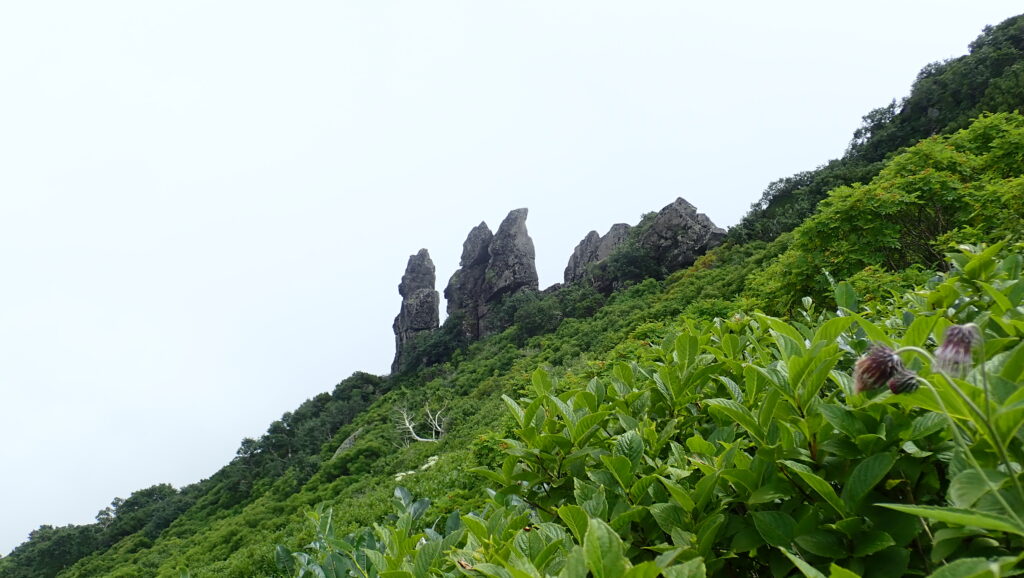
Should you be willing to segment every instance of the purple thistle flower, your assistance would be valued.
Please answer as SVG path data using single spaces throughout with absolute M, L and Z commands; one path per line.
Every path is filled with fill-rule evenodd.
M 972 324 L 950 326 L 945 332 L 943 344 L 935 350 L 935 361 L 933 369 L 957 376 L 963 375 L 972 363 L 972 350 L 980 341 L 980 334 L 976 325 Z
M 854 371 L 855 393 L 860 393 L 867 390 L 875 389 L 885 386 L 901 372 L 911 373 L 906 371 L 900 358 L 892 349 L 884 345 L 876 344 L 856 363 Z
M 909 393 L 914 391 L 918 388 L 917 376 L 914 372 L 904 369 L 898 372 L 888 380 L 887 384 L 890 390 L 894 394 Z

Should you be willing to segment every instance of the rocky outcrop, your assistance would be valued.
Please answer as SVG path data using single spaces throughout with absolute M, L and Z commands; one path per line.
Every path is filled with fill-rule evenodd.
M 525 222 L 528 214 L 528 209 L 522 208 L 511 211 L 501 224 L 488 247 L 490 257 L 485 274 L 485 293 L 484 298 L 486 302 L 495 302 L 505 295 L 524 289 L 538 289 L 538 275 L 536 270 L 534 244 L 528 234 Z
M 715 225 L 704 213 L 698 213 L 696 207 L 680 197 L 673 202 L 659 211 L 652 221 L 640 234 L 637 240 L 640 247 L 648 251 L 666 271 L 671 272 L 688 266 L 707 251 L 721 243 L 727 231 Z
M 439 326 L 439 295 L 435 288 L 436 277 L 434 265 L 426 249 L 421 249 L 417 254 L 410 256 L 406 269 L 399 286 L 399 292 L 403 299 L 400 311 L 393 324 L 396 340 L 396 352 L 392 367 L 392 372 L 397 372 L 405 362 L 409 353 L 407 345 L 418 334 L 435 329 Z
M 485 274 L 490 258 L 489 247 L 494 236 L 484 221 L 474 227 L 463 244 L 463 249 L 460 261 L 460 267 L 452 276 L 443 294 L 447 302 L 447 311 L 449 318 L 462 318 L 462 334 L 472 339 L 478 338 L 480 333 L 479 326 L 481 295 L 483 295 Z
M 612 226 L 610 230 L 603 236 L 592 230 L 576 247 L 564 271 L 564 284 L 570 284 L 583 280 L 587 275 L 589 265 L 603 260 L 609 256 L 615 248 L 625 241 L 631 228 L 628 224 L 619 223 Z
M 494 306 L 506 296 L 525 290 L 538 290 L 538 278 L 536 270 L 534 245 L 528 234 L 525 223 L 528 213 L 526 208 L 511 211 L 493 236 L 484 222 L 472 230 L 464 243 L 460 267 L 452 276 L 444 292 L 449 317 L 461 317 L 463 336 L 474 340 L 503 330 L 502 323 L 492 315 Z

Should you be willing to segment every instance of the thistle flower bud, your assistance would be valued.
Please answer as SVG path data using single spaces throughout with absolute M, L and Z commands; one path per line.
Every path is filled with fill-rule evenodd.
M 890 390 L 894 394 L 909 393 L 915 391 L 918 386 L 917 375 L 913 372 L 905 369 L 898 372 L 888 380 L 887 384 Z
M 887 346 L 876 344 L 856 364 L 854 372 L 855 393 L 860 393 L 867 390 L 875 389 L 885 386 L 901 372 L 907 372 L 901 360 L 895 352 Z
M 963 375 L 970 367 L 972 363 L 972 348 L 980 342 L 980 334 L 976 325 L 972 324 L 950 326 L 945 332 L 943 344 L 935 350 L 935 362 L 933 366 L 935 370 L 958 376 Z

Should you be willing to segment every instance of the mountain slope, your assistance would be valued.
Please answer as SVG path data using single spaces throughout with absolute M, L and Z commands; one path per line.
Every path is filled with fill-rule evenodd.
M 259 440 L 243 440 L 236 459 L 209 479 L 176 491 L 165 484 L 142 490 L 102 511 L 95 525 L 41 529 L 0 563 L 0 576 L 176 576 L 180 566 L 195 576 L 253 576 L 280 573 L 273 544 L 299 550 L 316 537 L 302 512 L 321 503 L 332 508 L 332 533 L 358 532 L 392 512 L 396 484 L 432 501 L 425 512 L 403 500 L 405 519 L 421 526 L 454 512 L 490 511 L 512 520 L 525 514 L 559 550 L 565 567 L 591 530 L 626 564 L 656 563 L 644 548 L 664 541 L 680 560 L 700 557 L 708 571 L 789 572 L 792 550 L 816 564 L 835 559 L 852 568 L 871 561 L 926 571 L 931 563 L 921 536 L 903 527 L 904 536 L 871 534 L 876 551 L 855 554 L 868 528 L 844 530 L 829 508 L 879 525 L 892 520 L 859 502 L 872 488 L 837 503 L 816 478 L 845 489 L 853 472 L 837 469 L 836 460 L 874 464 L 890 457 L 902 468 L 921 467 L 909 484 L 925 493 L 914 499 L 940 505 L 954 478 L 946 469 L 972 470 L 916 454 L 948 455 L 955 436 L 941 426 L 918 438 L 903 439 L 932 418 L 897 401 L 873 405 L 853 396 L 848 381 L 852 365 L 871 340 L 924 343 L 904 313 L 956 322 L 975 321 L 986 311 L 993 355 L 1019 350 L 1016 318 L 997 296 L 1020 303 L 1012 257 L 983 267 L 988 277 L 963 281 L 966 264 L 951 266 L 962 273 L 936 285 L 922 306 L 913 299 L 887 300 L 948 267 L 943 256 L 955 242 L 989 243 L 1020 235 L 1024 208 L 1024 124 L 1018 115 L 987 116 L 957 135 L 927 140 L 898 155 L 896 151 L 932 134 L 962 128 L 981 110 L 1010 110 L 1024 101 L 1021 16 L 983 33 L 968 56 L 924 69 L 903 107 L 872 112 L 844 159 L 773 185 L 724 246 L 666 279 L 645 279 L 607 297 L 583 284 L 509 304 L 513 328 L 467 347 L 442 330 L 431 336 L 443 362 L 383 378 L 358 373 L 273 423 Z M 744 412 L 763 405 L 775 369 L 825 351 L 836 374 L 789 410 L 757 415 L 758 424 L 749 423 Z M 765 420 L 788 422 L 803 413 L 788 434 L 779 429 L 781 470 L 753 481 L 745 478 L 769 440 Z M 582 411 L 602 416 L 603 433 L 582 443 L 570 430 L 568 437 L 589 459 L 571 467 L 558 439 Z M 717 359 L 685 401 L 657 402 L 659 387 L 683 387 L 690 354 Z M 536 439 L 502 396 L 523 397 L 540 399 L 550 438 Z M 428 409 L 444 416 L 444 435 L 436 442 L 411 442 L 401 419 L 403 411 L 422 428 Z M 987 551 L 961 535 L 948 558 L 994 555 L 1018 542 L 1005 532 L 984 536 L 997 544 Z M 508 552 L 477 550 L 464 529 L 458 545 L 469 562 L 511 564 Z M 872 317 L 856 326 L 827 313 L 838 302 Z M 810 543 L 804 515 L 838 526 L 824 531 L 826 544 Z M 892 475 L 877 499 L 896 500 L 903 479 Z M 883 421 L 909 429 L 889 429 L 864 442 L 847 431 L 877 431 Z M 810 512 L 764 506 L 799 498 L 811 504 Z M 517 538 L 511 527 L 487 535 L 506 546 Z M 756 309 L 790 317 L 790 323 L 750 315 Z M 811 398 L 834 402 L 839 410 L 811 409 Z M 799 438 L 831 425 L 815 446 Z M 848 284 L 837 294 L 823 270 Z M 954 314 L 941 313 L 947 298 L 960 301 Z M 747 375 L 746 367 L 761 367 L 768 382 Z M 455 555 L 434 562 L 454 572 Z M 752 528 L 734 520 L 757 511 Z M 943 338 L 937 324 L 928 333 L 935 344 Z M 618 418 L 604 403 L 626 405 Z M 691 535 L 713 534 L 717 537 L 693 544 Z M 913 557 L 895 553 L 916 541 Z M 569 519 L 582 519 L 587 529 L 574 528 Z M 493 499 L 481 489 L 505 489 Z M 638 479 L 627 490 L 622 476 Z M 313 551 L 326 560 L 330 547 Z M 913 401 L 931 410 L 920 394 Z M 689 484 L 687 477 L 715 481 Z M 546 395 L 553 392 L 570 411 Z

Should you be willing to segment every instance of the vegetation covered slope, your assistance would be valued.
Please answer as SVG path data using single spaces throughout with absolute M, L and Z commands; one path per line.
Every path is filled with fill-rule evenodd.
M 581 285 L 547 295 L 527 295 L 508 306 L 515 325 L 505 333 L 472 345 L 446 344 L 443 330 L 435 335 L 439 363 L 384 378 L 358 373 L 275 422 L 259 440 L 243 440 L 236 459 L 213 477 L 178 491 L 164 484 L 140 491 L 100 512 L 95 525 L 40 529 L 0 564 L 0 576 L 175 576 L 185 567 L 195 576 L 260 576 L 302 573 L 302 566 L 359 563 L 369 572 L 381 570 L 505 575 L 497 567 L 520 567 L 520 572 L 619 575 L 630 565 L 636 575 L 811 573 L 805 563 L 827 572 L 832 562 L 859 573 L 930 572 L 953 560 L 998 556 L 1020 550 L 1015 486 L 1020 476 L 1020 374 L 1020 260 L 1008 246 L 979 255 L 961 254 L 949 266 L 942 258 L 958 242 L 991 243 L 1021 235 L 1024 122 L 1018 114 L 984 116 L 961 133 L 928 139 L 880 164 L 876 179 L 834 190 L 819 212 L 787 235 L 727 244 L 665 280 L 644 280 L 608 297 Z M 985 333 L 986 370 L 956 383 L 994 425 L 990 428 L 952 395 L 948 385 L 923 354 L 906 354 L 905 362 L 936 388 L 957 424 L 951 428 L 926 387 L 910 395 L 856 396 L 850 386 L 852 365 L 870 342 L 933 347 L 942 342 L 945 325 L 976 322 Z M 939 518 L 932 522 L 874 505 L 883 502 L 976 508 L 997 520 Z M 412 442 L 400 416 L 418 422 L 422 438 L 427 410 L 444 418 L 437 442 Z M 1011 43 L 1020 25 L 1005 23 L 981 36 Z M 392 511 L 398 485 L 399 519 L 370 531 Z M 316 527 L 309 527 L 302 512 L 320 505 Z M 951 267 L 952 276 L 935 279 L 934 273 Z M 288 553 L 308 546 L 308 558 Z
M 863 118 L 863 125 L 855 133 L 849 148 L 843 156 L 816 169 L 784 178 L 770 184 L 739 225 L 729 231 L 733 241 L 771 240 L 780 234 L 791 230 L 813 213 L 818 203 L 836 187 L 868 182 L 881 170 L 884 160 L 895 152 L 931 136 L 950 133 L 965 128 L 970 121 L 984 112 L 1013 112 L 1024 104 L 1024 16 L 1016 16 L 985 30 L 970 46 L 969 55 L 930 64 L 920 71 L 909 96 L 872 111 Z

